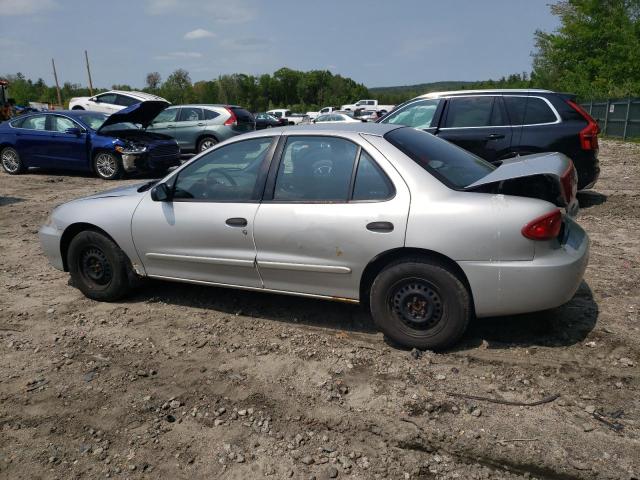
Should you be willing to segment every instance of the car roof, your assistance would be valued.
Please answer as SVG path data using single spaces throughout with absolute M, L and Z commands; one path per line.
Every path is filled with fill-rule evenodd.
M 178 105 L 172 105 L 167 109 L 171 108 L 190 107 L 202 108 L 206 107 L 229 108 L 245 108 L 238 105 L 232 104 L 180 104 Z
M 363 122 L 342 123 L 299 125 L 294 126 L 282 127 L 246 133 L 239 137 L 246 138 L 266 136 L 280 133 L 289 134 L 323 134 L 327 135 L 343 133 L 358 133 L 382 136 L 391 131 L 401 128 L 408 128 L 400 125 L 386 124 Z
M 478 89 L 474 90 L 459 90 L 436 92 L 431 92 L 421 95 L 415 98 L 437 98 L 446 96 L 467 95 L 497 94 L 512 93 L 528 94 L 535 93 L 554 93 L 553 91 L 542 89 Z
M 99 95 L 107 93 L 111 93 L 120 94 L 132 97 L 137 99 L 141 101 L 152 100 L 164 100 L 163 98 L 155 95 L 144 92 L 135 91 L 112 90 L 105 92 L 101 92 Z

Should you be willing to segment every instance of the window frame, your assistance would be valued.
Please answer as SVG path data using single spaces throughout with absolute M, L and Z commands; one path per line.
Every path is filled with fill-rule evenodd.
M 397 194 L 397 190 L 395 185 L 389 176 L 379 164 L 373 155 L 360 144 L 352 139 L 337 135 L 317 134 L 312 134 L 306 133 L 303 135 L 281 135 L 273 156 L 267 178 L 262 198 L 262 203 L 279 204 L 347 204 L 370 203 L 380 203 L 392 200 Z M 288 138 L 311 137 L 334 138 L 350 142 L 356 146 L 357 148 L 349 180 L 349 184 L 347 198 L 343 200 L 290 200 L 274 199 L 277 176 L 280 166 L 284 160 L 284 151 Z M 390 187 L 391 195 L 383 199 L 372 199 L 354 200 L 353 197 L 356 176 L 362 153 L 363 150 L 370 158 L 373 162 L 374 167 L 383 177 L 385 181 Z
M 219 147 L 208 150 L 200 157 L 193 162 L 188 162 L 173 175 L 166 183 L 171 192 L 170 201 L 184 203 L 213 203 L 217 204 L 222 203 L 236 203 L 240 204 L 261 203 L 268 174 L 274 158 L 274 153 L 278 144 L 278 136 L 271 135 L 249 138 L 238 141 L 225 144 Z M 255 184 L 250 199 L 244 200 L 235 200 L 188 198 L 174 198 L 176 184 L 180 175 L 187 167 L 205 159 L 209 155 L 221 150 L 244 142 L 261 140 L 266 138 L 270 139 L 271 142 L 266 151 L 265 156 L 259 168 Z

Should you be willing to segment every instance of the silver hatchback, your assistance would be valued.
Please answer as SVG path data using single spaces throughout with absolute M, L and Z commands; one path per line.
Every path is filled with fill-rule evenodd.
M 525 156 L 505 162 L 498 168 L 441 139 L 412 128 L 360 123 L 345 125 L 315 125 L 291 129 L 269 129 L 234 138 L 199 155 L 158 182 L 122 188 L 76 200 L 56 208 L 39 233 L 43 249 L 55 267 L 70 272 L 74 284 L 89 298 L 111 302 L 124 296 L 143 277 L 288 294 L 367 304 L 376 323 L 393 341 L 411 347 L 437 349 L 448 347 L 460 338 L 472 316 L 481 317 L 529 312 L 555 307 L 569 301 L 580 284 L 588 259 L 588 236 L 570 216 L 575 194 L 575 173 L 570 160 L 561 154 L 548 154 L 530 163 Z M 536 190 L 524 188 L 528 176 L 536 179 Z

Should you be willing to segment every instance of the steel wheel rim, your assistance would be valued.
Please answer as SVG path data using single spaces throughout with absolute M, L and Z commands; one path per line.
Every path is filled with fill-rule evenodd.
M 19 159 L 17 154 L 14 150 L 6 149 L 2 152 L 2 163 L 5 169 L 9 172 L 14 173 L 19 169 L 20 165 Z
M 101 287 L 108 285 L 111 281 L 113 277 L 113 273 L 112 268 L 107 257 L 102 250 L 94 246 L 90 246 L 82 251 L 78 261 L 80 273 L 87 282 Z
M 103 153 L 99 154 L 96 160 L 96 169 L 100 176 L 108 178 L 114 175 L 117 169 L 117 164 L 115 159 L 111 154 Z
M 402 281 L 396 284 L 390 291 L 388 299 L 390 310 L 397 319 L 405 325 L 415 330 L 425 331 L 433 329 L 441 322 L 444 312 L 444 303 L 437 288 L 432 284 L 424 279 L 416 278 L 410 278 Z
M 200 152 L 201 150 L 201 152 L 213 147 L 216 143 L 212 140 L 206 140 L 202 142 Z

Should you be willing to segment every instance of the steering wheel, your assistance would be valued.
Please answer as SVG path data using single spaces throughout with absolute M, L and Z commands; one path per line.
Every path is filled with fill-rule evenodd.
M 219 169 L 212 169 L 207 172 L 206 180 L 208 184 L 224 184 L 215 178 L 217 176 L 221 176 L 225 178 L 231 186 L 237 186 L 236 181 L 228 173 L 223 170 Z
M 331 176 L 333 169 L 333 161 L 326 159 L 315 161 L 312 165 L 312 172 L 314 177 L 318 178 L 327 177 Z

